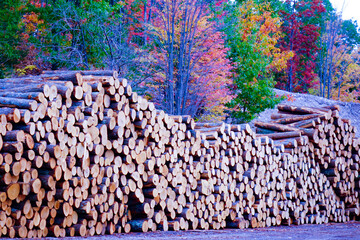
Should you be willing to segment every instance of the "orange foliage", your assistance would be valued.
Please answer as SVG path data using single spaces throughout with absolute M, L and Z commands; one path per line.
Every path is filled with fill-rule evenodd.
M 239 19 L 240 31 L 242 31 L 242 39 L 245 41 L 249 41 L 250 38 L 255 38 L 254 49 L 258 49 L 264 55 L 271 58 L 271 62 L 267 67 L 268 70 L 273 70 L 280 71 L 285 69 L 288 61 L 290 59 L 294 56 L 293 52 L 289 51 L 284 51 L 277 47 L 278 42 L 282 36 L 281 27 L 282 23 L 279 17 L 273 17 L 270 6 L 267 4 L 256 4 L 251 0 L 246 2 L 242 7 L 241 11 L 245 14 L 250 14 L 250 17 L 242 17 Z
M 335 68 L 334 86 L 332 89 L 332 99 L 348 102 L 356 102 L 360 103 L 360 64 L 359 66 L 360 60 L 360 51 L 357 49 L 350 53 L 346 53 L 341 56 L 336 63 Z M 341 49 L 337 50 L 341 52 Z

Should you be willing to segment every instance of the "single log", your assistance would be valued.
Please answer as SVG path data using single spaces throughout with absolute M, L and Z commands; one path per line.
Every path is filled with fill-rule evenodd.
M 321 117 L 325 118 L 326 117 L 322 114 L 308 114 L 310 115 L 293 116 L 285 117 L 277 120 L 271 121 L 272 123 L 287 124 L 293 123 L 310 119 L 315 118 L 321 118 Z
M 294 132 L 299 131 L 299 129 L 292 127 L 288 127 L 288 126 L 275 123 L 268 123 L 256 121 L 254 123 L 255 126 L 276 131 L 285 132 L 296 131 Z
M 301 114 L 325 114 L 330 112 L 330 116 L 331 114 L 331 110 L 325 111 L 307 107 L 299 107 L 287 105 L 279 104 L 277 107 L 279 110 L 289 112 Z
M 290 132 L 282 132 L 270 134 L 257 134 L 257 137 L 262 137 L 267 136 L 269 138 L 274 139 L 272 140 L 283 139 L 296 137 L 300 137 L 301 135 L 302 134 L 298 131 L 294 131 Z
M 6 191 L 7 195 L 7 196 L 10 200 L 14 200 L 15 199 L 19 196 L 20 190 L 20 185 L 17 183 L 13 183 L 15 184 L 12 184 L 8 186 Z
M 15 107 L 19 108 L 28 109 L 34 111 L 37 109 L 37 105 L 38 105 L 37 101 L 33 100 L 21 99 L 5 97 L 0 97 L 0 106 L 11 107 Z

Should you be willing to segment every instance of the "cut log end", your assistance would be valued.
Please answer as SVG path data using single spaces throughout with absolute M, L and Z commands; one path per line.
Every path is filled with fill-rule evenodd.
M 7 196 L 10 200 L 14 200 L 19 196 L 20 190 L 20 184 L 16 183 L 12 184 L 7 188 L 6 194 L 7 192 Z

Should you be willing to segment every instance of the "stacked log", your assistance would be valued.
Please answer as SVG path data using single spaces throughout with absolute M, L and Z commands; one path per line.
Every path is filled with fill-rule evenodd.
M 338 105 L 321 108 L 314 108 L 298 107 L 283 105 L 278 105 L 279 113 L 272 116 L 273 121 L 267 124 L 255 123 L 261 133 L 281 124 L 282 126 L 299 128 L 297 132 L 309 138 L 308 148 L 317 171 L 326 176 L 326 181 L 322 182 L 331 187 L 337 200 L 336 202 L 330 202 L 330 205 L 337 206 L 337 209 L 331 208 L 332 215 L 326 214 L 330 221 L 347 221 L 351 219 L 355 219 L 359 212 L 359 205 L 358 190 L 356 186 L 359 171 L 359 140 L 355 137 L 356 129 L 351 125 L 351 120 L 342 119 L 339 114 L 340 108 Z M 270 133 L 264 135 L 272 136 L 279 135 L 279 133 Z M 282 133 L 290 133 L 288 129 Z M 286 137 L 286 142 L 290 139 Z M 323 210 L 330 211 L 327 208 Z M 315 189 L 318 188 L 315 184 Z
M 71 72 L 46 72 L 41 76 L 0 80 L 0 174 L 2 186 L 0 190 L 0 236 L 14 237 L 75 236 L 87 236 L 135 231 L 240 228 L 274 226 L 284 224 L 325 223 L 330 221 L 341 222 L 359 218 L 359 140 L 355 138 L 355 129 L 349 120 L 340 119 L 338 106 L 317 109 L 313 108 L 299 108 L 283 105 L 278 105 L 279 113 L 272 115 L 273 121 L 268 123 L 256 123 L 257 133 L 247 125 L 231 125 L 223 123 L 197 123 L 189 116 L 170 115 L 156 109 L 154 104 L 137 95 L 125 79 L 118 78 L 115 71 L 97 71 Z

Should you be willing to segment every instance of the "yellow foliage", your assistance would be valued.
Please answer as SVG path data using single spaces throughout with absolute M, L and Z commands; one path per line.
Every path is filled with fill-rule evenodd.
M 240 15 L 239 22 L 240 30 L 242 33 L 242 37 L 245 42 L 249 38 L 256 37 L 255 45 L 255 49 L 260 49 L 263 55 L 269 56 L 272 60 L 268 66 L 268 69 L 273 69 L 277 71 L 281 71 L 285 69 L 288 61 L 294 56 L 294 53 L 290 51 L 282 51 L 280 48 L 276 47 L 278 41 L 282 36 L 281 27 L 282 23 L 280 17 L 273 17 L 271 11 L 269 3 L 255 4 L 253 0 L 248 1 L 242 5 L 240 10 L 242 14 Z M 255 30 L 259 29 L 259 31 Z
M 16 72 L 18 76 L 22 76 L 26 75 L 27 72 L 37 69 L 38 68 L 34 65 L 29 65 L 21 69 L 19 68 L 20 69 L 16 69 Z
M 333 99 L 348 102 L 356 102 L 360 103 L 360 80 L 359 82 L 360 76 L 360 55 L 359 50 L 356 50 L 351 53 L 347 53 L 342 55 L 339 59 L 336 64 L 336 72 L 335 76 L 333 80 L 334 84 L 331 95 Z

